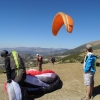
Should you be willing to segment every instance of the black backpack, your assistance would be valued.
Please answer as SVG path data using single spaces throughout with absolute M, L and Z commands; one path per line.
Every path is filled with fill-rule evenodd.
M 15 72 L 15 76 L 14 81 L 18 83 L 20 83 L 24 81 L 26 77 L 26 69 L 23 61 L 21 57 L 18 53 L 19 52 L 13 51 L 12 51 L 10 55 L 10 64 L 11 70 L 14 70 Z

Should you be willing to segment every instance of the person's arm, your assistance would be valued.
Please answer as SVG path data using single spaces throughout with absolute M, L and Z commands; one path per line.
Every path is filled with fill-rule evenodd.
M 42 58 L 42 65 L 43 63 L 43 56 Z
M 36 61 L 36 66 L 38 66 L 38 57 Z
M 10 62 L 10 58 L 8 56 L 5 60 L 5 66 L 7 79 L 7 82 L 11 82 L 11 73 Z

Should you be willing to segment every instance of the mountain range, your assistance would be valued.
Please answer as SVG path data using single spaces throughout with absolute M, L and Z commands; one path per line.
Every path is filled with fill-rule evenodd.
M 12 50 L 16 50 L 19 54 L 36 54 L 34 55 L 38 54 L 43 55 L 48 55 L 59 54 L 63 53 L 68 50 L 70 49 L 62 48 L 48 48 L 34 47 L 16 47 L 14 48 L 0 48 L 0 51 L 4 50 L 8 50 L 10 53 Z
M 81 52 L 85 50 L 85 46 L 88 44 L 91 44 L 94 50 L 96 49 L 100 49 L 100 40 L 96 40 L 98 41 L 94 41 L 87 43 L 83 44 L 77 47 L 72 49 L 60 48 L 48 48 L 34 47 L 22 47 L 8 48 L 0 48 L 0 51 L 4 50 L 8 50 L 10 52 L 13 50 L 17 50 L 15 51 L 19 52 L 19 54 L 30 54 L 37 55 L 35 54 L 46 55 L 65 55 L 72 54 L 77 52 Z
M 77 47 L 72 49 L 58 48 L 48 48 L 34 47 L 23 47 L 9 48 L 0 48 L 0 52 L 3 50 L 8 50 L 10 53 L 12 50 L 16 50 L 22 57 L 25 62 L 25 65 L 28 66 L 33 66 L 34 64 L 34 59 L 37 57 L 35 56 L 37 53 L 44 56 L 44 58 L 49 59 L 52 55 L 56 57 L 64 57 L 68 55 L 74 54 L 78 52 L 83 52 L 85 50 L 85 46 L 88 44 L 91 44 L 93 48 L 93 49 L 100 58 L 100 52 L 99 54 L 100 50 L 100 40 L 96 41 L 95 41 L 83 44 Z M 4 63 L 3 59 L 4 61 L 4 59 L 0 57 L 0 68 L 3 68 Z

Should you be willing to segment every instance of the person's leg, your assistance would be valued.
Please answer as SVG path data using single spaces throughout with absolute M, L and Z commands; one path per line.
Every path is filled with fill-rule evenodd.
M 42 70 L 42 63 L 41 65 L 41 72 Z
M 39 64 L 39 71 L 42 71 L 42 64 Z
M 54 66 L 54 61 L 53 64 Z
M 89 100 L 90 99 L 91 89 L 91 84 L 90 77 L 90 73 L 85 73 L 84 76 L 84 83 L 86 87 L 86 95 L 84 99 L 84 97 L 80 100 Z
M 91 83 L 91 90 L 90 97 L 93 96 L 93 92 L 94 86 L 94 74 L 92 74 Z
M 82 98 L 80 99 L 83 100 L 90 100 L 90 94 L 91 88 L 88 84 L 86 87 L 86 95 Z
M 94 80 L 91 85 L 91 87 L 90 98 L 93 99 L 93 94 L 94 84 Z
M 86 94 L 86 98 L 89 99 L 90 99 L 91 90 L 91 86 L 89 85 L 86 86 L 86 92 L 87 90 Z
M 92 73 L 88 73 L 87 76 L 87 87 L 86 91 L 87 89 L 87 95 L 86 93 L 87 97 L 91 98 L 94 86 L 94 74 Z

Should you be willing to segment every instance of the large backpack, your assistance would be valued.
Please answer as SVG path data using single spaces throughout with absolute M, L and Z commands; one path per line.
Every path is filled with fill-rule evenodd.
M 14 70 L 15 71 L 15 75 L 14 80 L 15 82 L 20 83 L 24 81 L 26 77 L 26 70 L 25 65 L 21 57 L 18 53 L 19 52 L 13 51 L 12 51 L 10 55 L 10 64 L 11 70 Z

